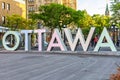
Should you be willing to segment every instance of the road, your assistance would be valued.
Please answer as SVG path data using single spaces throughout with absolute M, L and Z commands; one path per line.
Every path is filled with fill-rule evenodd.
M 120 57 L 104 56 L 98 56 L 80 55 L 68 55 L 50 54 L 13 54 L 9 53 L 11 54 L 0 54 L 0 80 L 109 80 L 110 75 L 117 72 L 116 71 L 117 65 L 115 64 L 120 64 Z

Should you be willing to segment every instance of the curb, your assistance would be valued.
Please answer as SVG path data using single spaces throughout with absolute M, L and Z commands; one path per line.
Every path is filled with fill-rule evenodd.
M 5 51 L 0 51 L 0 54 L 52 54 L 65 55 L 82 55 L 95 56 L 113 56 L 120 57 L 120 51 L 115 52 L 109 51 L 101 51 L 97 52 L 89 51 L 85 52 L 83 51 L 49 51 L 51 52 L 47 51 L 25 51 L 21 50 L 17 51 L 19 50 L 15 51 L 11 51 L 3 50 Z

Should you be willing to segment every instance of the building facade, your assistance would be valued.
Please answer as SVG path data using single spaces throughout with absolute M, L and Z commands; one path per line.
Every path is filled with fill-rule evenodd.
M 76 10 L 77 8 L 77 0 L 62 0 L 62 4 L 63 4 Z
M 109 11 L 108 2 L 106 5 L 105 15 L 108 16 L 110 15 Z
M 23 17 L 24 18 L 26 18 L 26 13 L 25 4 L 23 3 L 18 2 L 14 0 L 0 0 L 0 25 L 1 25 L 5 24 L 6 20 L 6 16 L 9 16 L 13 14 L 17 14 Z
M 52 3 L 62 4 L 68 7 L 70 7 L 76 10 L 77 8 L 77 0 L 25 0 L 26 6 L 26 11 L 27 9 L 26 14 L 27 15 L 31 12 L 37 12 L 39 10 L 39 6 L 42 5 L 46 5 Z M 27 16 L 26 16 L 27 18 L 29 17 Z

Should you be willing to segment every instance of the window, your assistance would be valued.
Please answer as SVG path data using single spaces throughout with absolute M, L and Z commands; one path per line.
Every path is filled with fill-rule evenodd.
M 28 2 L 34 2 L 34 0 L 28 0 Z
M 10 10 L 10 4 L 7 4 L 7 10 Z
M 2 23 L 5 24 L 5 16 L 2 16 Z
M 29 8 L 29 12 L 35 11 L 34 6 L 29 6 L 28 10 Z
M 5 9 L 5 2 L 2 2 L 2 9 Z

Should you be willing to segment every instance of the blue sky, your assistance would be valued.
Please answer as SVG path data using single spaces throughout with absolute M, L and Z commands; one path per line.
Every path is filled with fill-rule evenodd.
M 104 0 L 78 0 L 78 5 L 77 3 L 78 7 L 77 9 L 79 10 L 83 10 L 86 9 L 89 15 L 90 13 L 90 15 L 97 14 L 104 14 L 105 12 L 106 2 L 108 1 Z M 109 2 L 108 3 L 109 5 Z

